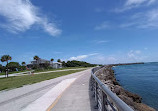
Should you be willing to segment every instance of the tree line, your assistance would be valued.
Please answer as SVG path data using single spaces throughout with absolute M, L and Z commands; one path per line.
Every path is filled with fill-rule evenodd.
M 27 67 L 26 62 L 22 62 L 20 65 L 18 62 L 8 62 L 13 59 L 12 58 L 10 55 L 3 55 L 0 60 L 2 61 L 0 62 L 6 62 L 6 66 L 2 66 L 0 63 L 0 72 L 5 72 L 7 78 L 8 76 L 8 72 L 17 71 L 22 71 L 27 69 Z M 96 64 L 92 64 L 82 61 L 75 61 L 77 60 L 70 61 L 64 62 L 66 61 L 62 61 L 59 59 L 56 61 L 62 63 L 62 66 L 65 67 L 92 67 L 96 66 Z M 47 63 L 38 64 L 33 67 L 33 69 L 42 69 L 40 68 L 44 69 L 48 69 L 53 67 L 50 67 L 50 63 L 45 62 Z M 36 55 L 37 56 L 35 56 L 32 58 L 37 61 L 41 58 L 40 57 Z M 53 64 L 54 59 L 52 58 L 50 60 Z
M 3 55 L 0 59 L 1 62 L 6 62 L 6 66 L 2 66 L 2 64 L 0 64 L 0 70 L 1 74 L 3 72 L 5 72 L 6 77 L 8 77 L 8 72 L 19 71 L 27 70 L 27 67 L 26 62 L 22 62 L 21 64 L 17 62 L 8 62 L 13 59 L 12 58 L 10 55 Z M 34 56 L 33 59 L 37 61 L 37 60 L 41 59 L 37 56 Z M 44 64 L 43 63 L 43 68 L 48 68 L 49 65 L 46 64 L 48 63 Z M 53 62 L 55 60 L 52 58 L 49 60 Z M 61 62 L 61 60 L 59 59 L 56 61 Z M 37 68 L 39 68 L 38 66 Z
M 66 61 L 68 62 L 63 61 L 62 64 L 63 66 L 68 67 L 92 67 L 96 66 L 96 64 L 92 64 L 82 61 L 78 61 L 74 60 L 72 61 Z

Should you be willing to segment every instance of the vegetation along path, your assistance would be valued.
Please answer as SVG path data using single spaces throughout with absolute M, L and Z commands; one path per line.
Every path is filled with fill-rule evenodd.
M 34 72 L 34 70 L 30 71 L 23 72 L 10 74 L 9 77 L 18 76 L 28 75 L 33 74 L 41 74 L 54 72 L 58 72 L 67 71 L 75 70 L 79 70 L 88 69 L 86 68 L 77 68 L 73 69 L 64 69 L 58 70 L 60 69 L 56 70 L 46 71 L 41 71 L 43 72 L 37 71 L 38 72 L 35 71 L 35 73 L 31 73 Z M 0 75 L 0 78 L 5 78 L 5 75 Z
M 86 73 L 90 73 L 90 69 L 89 69 L 87 70 L 86 70 L 78 72 L 74 70 L 74 71 L 57 72 L 53 73 L 45 74 L 40 74 L 32 76 L 21 76 L 12 78 L 8 78 L 5 80 L 10 79 L 16 79 L 16 82 L 18 79 L 19 83 L 18 81 L 19 84 L 24 81 L 26 82 L 27 81 L 38 82 L 40 83 L 36 83 L 31 85 L 26 85 L 22 87 L 14 89 L 7 91 L 8 90 L 0 91 L 0 108 L 1 110 L 14 111 L 20 111 L 24 109 L 33 102 L 35 101 L 53 88 L 55 87 L 63 81 L 73 78 L 77 78 Z M 42 78 L 49 79 L 51 80 L 49 80 L 44 81 L 41 80 L 45 80 Z M 14 83 L 9 83 L 12 81 L 8 81 L 8 85 Z M 0 84 L 5 81 L 1 81 Z M 43 81 L 41 83 L 38 81 Z M 54 78 L 54 79 L 50 79 L 52 78 Z M 66 76 L 63 76 L 64 75 Z M 60 76 L 62 77 L 59 77 Z M 58 78 L 55 78 L 56 77 Z M 24 79 L 26 80 L 23 80 Z
M 53 72 L 49 72 L 41 74 L 37 73 L 39 74 L 29 75 L 27 75 L 14 77 L 4 78 L 0 78 L 0 90 L 2 90 L 14 88 L 20 87 L 24 85 L 31 84 L 39 82 L 46 80 L 52 79 L 55 78 L 66 75 L 70 74 L 84 70 L 85 69 L 82 69 L 78 70 L 66 70 L 58 71 L 60 70 Z

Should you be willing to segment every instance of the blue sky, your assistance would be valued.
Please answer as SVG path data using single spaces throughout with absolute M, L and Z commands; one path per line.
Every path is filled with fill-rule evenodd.
M 113 63 L 130 62 L 149 61 L 158 61 L 158 1 L 156 0 L 46 0 L 48 1 L 42 0 L 0 0 L 0 56 L 7 54 L 12 56 L 12 61 L 16 61 L 20 62 L 24 61 L 28 63 L 33 59 L 33 56 L 37 55 L 41 58 L 45 59 L 49 59 L 53 58 L 56 60 L 60 58 L 62 60 L 81 60 L 86 61 L 92 63 L 102 64 Z

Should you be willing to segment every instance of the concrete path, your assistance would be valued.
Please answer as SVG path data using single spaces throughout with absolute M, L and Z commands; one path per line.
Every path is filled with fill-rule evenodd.
M 86 68 L 77 68 L 75 69 L 68 69 L 62 70 L 48 71 L 42 72 L 32 73 L 35 74 L 42 74 L 46 73 L 59 72 L 68 71 L 75 70 L 79 70 L 88 69 Z M 9 74 L 9 77 L 20 76 L 26 75 L 30 75 L 31 74 L 30 71 L 26 71 L 26 72 L 17 73 L 11 74 Z M 0 75 L 0 78 L 5 78 L 5 75 Z
M 54 101 L 65 91 L 63 90 L 67 90 L 65 89 L 70 86 L 72 82 L 73 82 L 77 79 L 75 78 L 71 78 L 73 79 L 68 79 L 64 80 L 58 84 L 53 88 L 50 90 L 45 94 L 33 102 L 21 111 L 45 111 L 51 106 L 52 102 L 56 102 Z
M 91 72 L 89 69 L 89 71 L 80 76 L 71 86 L 67 89 L 59 99 L 56 104 L 54 103 L 47 111 L 77 111 L 96 111 L 98 110 L 93 108 L 95 107 L 94 97 L 92 97 L 92 92 L 90 90 L 89 85 L 89 81 Z
M 89 80 L 88 80 L 89 78 L 86 77 L 91 75 L 89 75 L 91 70 L 90 69 L 83 71 L 60 77 L 54 79 L 48 80 L 39 83 L 36 83 L 31 85 L 26 85 L 26 86 L 20 88 L 16 88 L 17 89 L 9 90 L 9 91 L 2 91 L 0 92 L 0 111 L 20 111 L 25 109 L 32 104 L 36 103 L 38 100 L 41 101 L 41 99 L 40 98 L 42 98 L 43 101 L 43 98 L 42 97 L 44 97 L 45 98 L 46 97 L 48 99 L 48 97 L 51 97 L 52 98 L 52 96 L 54 95 L 52 92 L 54 88 L 57 87 L 58 85 L 60 86 L 59 84 L 61 84 L 64 81 L 68 79 L 76 78 L 77 80 L 75 81 L 75 84 L 78 80 L 80 80 L 80 79 L 77 79 L 77 78 L 79 78 L 80 76 L 83 77 L 83 79 L 85 79 L 84 81 L 86 81 L 86 78 L 87 78 L 87 83 Z M 89 94 L 88 91 L 90 91 L 87 89 L 86 88 L 88 88 L 88 86 L 86 85 L 85 89 L 82 89 L 88 92 L 87 93 L 85 93 L 87 96 L 84 96 L 87 97 L 88 96 L 87 101 L 88 103 L 84 103 L 88 105 L 90 105 L 90 103 L 88 102 Z M 70 83 L 68 82 L 68 83 L 66 83 L 67 85 L 65 85 L 65 83 L 64 83 L 64 86 L 61 87 L 60 89 L 66 89 L 68 85 L 69 86 Z M 51 103 L 50 102 L 48 103 L 47 107 L 50 107 L 51 104 L 53 104 L 55 99 L 54 100 L 53 99 L 51 100 Z M 54 93 L 56 94 L 56 97 L 55 98 L 58 98 L 60 94 L 64 91 Z M 44 104 L 40 102 L 38 104 L 40 104 L 41 107 Z M 87 75 L 87 76 L 85 76 L 86 78 L 84 78 L 84 76 L 81 76 L 81 75 Z M 74 91 L 76 92 L 76 90 L 79 90 L 79 89 L 74 89 Z M 65 94 L 69 89 L 66 90 L 66 92 L 64 93 Z M 28 110 L 28 111 L 31 111 L 31 110 Z M 82 85 L 83 87 L 84 85 Z M 81 88 L 80 90 L 82 90 Z M 52 93 L 52 95 L 50 95 Z M 88 111 L 87 109 L 86 111 Z M 58 89 L 58 88 L 55 88 Z M 51 93 L 48 92 L 51 92 Z M 87 106 L 90 107 L 90 106 Z M 76 110 L 73 110 L 76 111 Z M 73 86 L 74 84 L 72 86 Z M 72 89 L 71 90 L 72 91 Z

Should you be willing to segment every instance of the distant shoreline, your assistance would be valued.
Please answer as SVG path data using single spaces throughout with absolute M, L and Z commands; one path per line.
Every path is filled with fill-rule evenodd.
M 108 65 L 111 66 L 119 66 L 124 65 L 128 65 L 141 64 L 146 64 L 143 62 L 137 62 L 135 63 L 125 63 L 113 64 Z

